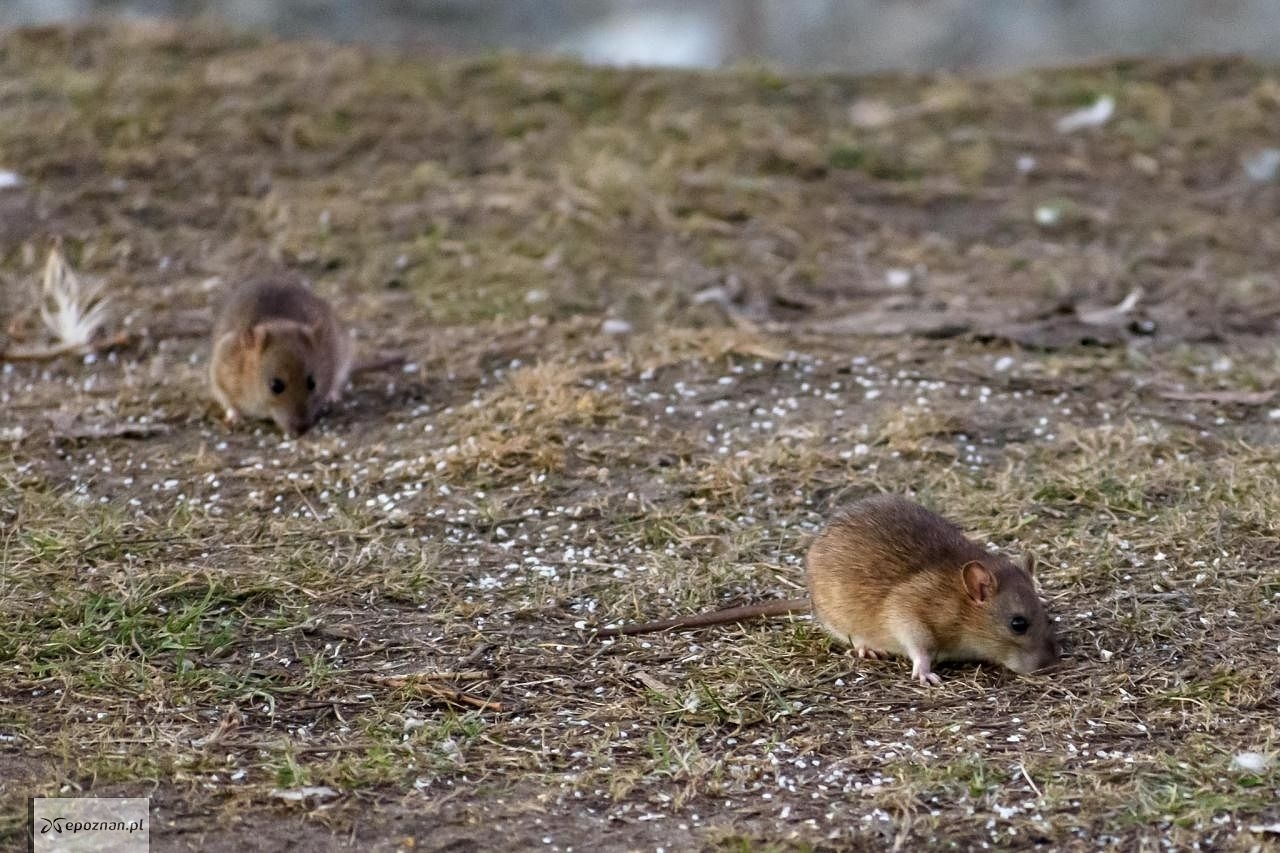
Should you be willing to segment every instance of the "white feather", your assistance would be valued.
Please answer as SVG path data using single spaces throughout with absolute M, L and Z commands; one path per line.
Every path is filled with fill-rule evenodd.
M 101 295 L 102 282 L 84 283 L 69 266 L 58 247 L 54 247 L 50 252 L 44 271 L 42 284 L 43 296 L 40 309 L 44 324 L 57 341 L 68 346 L 83 346 L 89 344 L 108 318 L 107 299 Z

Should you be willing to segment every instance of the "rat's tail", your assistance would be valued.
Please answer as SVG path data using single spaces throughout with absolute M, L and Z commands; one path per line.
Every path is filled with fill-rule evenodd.
M 736 607 L 689 616 L 615 627 L 599 629 L 594 634 L 598 637 L 609 637 L 667 631 L 681 631 L 744 621 L 751 619 L 778 616 L 810 611 L 811 599 L 806 598 L 786 599 Z

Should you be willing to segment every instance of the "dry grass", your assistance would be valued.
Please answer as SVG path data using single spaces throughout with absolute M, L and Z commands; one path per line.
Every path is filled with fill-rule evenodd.
M 700 75 L 604 70 L 518 58 L 463 62 L 378 57 L 334 46 L 260 43 L 192 32 L 40 30 L 0 39 L 0 164 L 22 174 L 27 188 L 0 193 L 0 306 L 21 305 L 50 238 L 60 235 L 75 269 L 106 281 L 128 348 L 91 357 L 0 368 L 0 792 L 5 840 L 17 842 L 24 797 L 51 792 L 152 795 L 157 849 L 233 850 L 250 846 L 740 850 L 979 847 L 1256 849 L 1274 845 L 1280 790 L 1278 709 L 1280 420 L 1268 405 L 1165 399 L 1161 389 L 1253 391 L 1278 387 L 1276 187 L 1242 183 L 1239 158 L 1280 135 L 1277 71 L 1241 63 L 1121 64 L 996 80 L 785 78 L 758 71 Z M 584 627 L 796 593 L 804 545 L 837 503 L 877 490 L 909 491 L 999 548 L 1033 551 L 1070 658 L 1051 679 L 957 665 L 930 691 L 910 683 L 903 661 L 856 662 L 802 619 L 597 644 Z M 204 410 L 203 351 L 211 294 L 254 268 L 301 270 L 354 320 L 369 351 L 404 351 L 404 371 L 361 376 L 353 393 L 305 442 L 283 442 L 265 426 L 227 434 Z M 1111 346 L 1019 350 L 997 333 L 952 337 L 837 333 L 830 319 L 938 313 L 1019 323 L 1074 316 L 1064 305 L 1113 305 L 1138 286 L 1155 336 L 1118 331 Z M 1117 97 L 1117 118 L 1103 131 L 1060 137 L 1055 118 L 1104 92 Z M 1034 223 L 1034 208 L 1064 198 L 1073 205 L 1069 224 L 1049 232 Z M 332 802 L 285 803 L 270 792 L 308 784 L 336 789 Z M 882 100 L 896 119 L 868 128 L 849 119 L 857 100 Z M 36 313 L 14 313 L 5 335 L 32 336 Z M 1269 758 L 1262 771 L 1232 765 L 1247 750 Z M 632 334 L 605 334 L 605 318 L 629 322 Z

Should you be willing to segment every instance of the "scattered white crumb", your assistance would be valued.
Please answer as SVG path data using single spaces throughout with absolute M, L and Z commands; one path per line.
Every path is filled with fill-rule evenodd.
M 1059 133 L 1067 134 L 1084 129 L 1103 126 L 1108 122 L 1113 115 L 1116 106 L 1115 99 L 1110 95 L 1102 95 L 1089 107 L 1081 109 L 1060 118 L 1055 126 Z
M 896 289 L 901 289 L 907 287 L 913 281 L 913 275 L 910 270 L 901 268 L 894 268 L 886 271 L 885 277 L 886 285 L 891 288 Z
M 1234 756 L 1232 763 L 1232 767 L 1254 773 L 1262 773 L 1269 769 L 1272 763 L 1271 758 L 1264 754 L 1256 752 L 1241 752 Z

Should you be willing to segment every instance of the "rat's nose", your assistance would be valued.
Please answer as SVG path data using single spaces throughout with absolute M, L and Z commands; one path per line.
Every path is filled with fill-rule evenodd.
M 1037 671 L 1043 671 L 1052 668 L 1058 664 L 1060 657 L 1060 650 L 1056 640 L 1050 638 L 1046 643 L 1044 648 L 1041 653 L 1036 667 Z
M 290 414 L 281 414 L 276 420 L 278 427 L 289 437 L 299 437 L 305 434 L 310 428 L 312 424 L 308 418 L 294 416 Z

